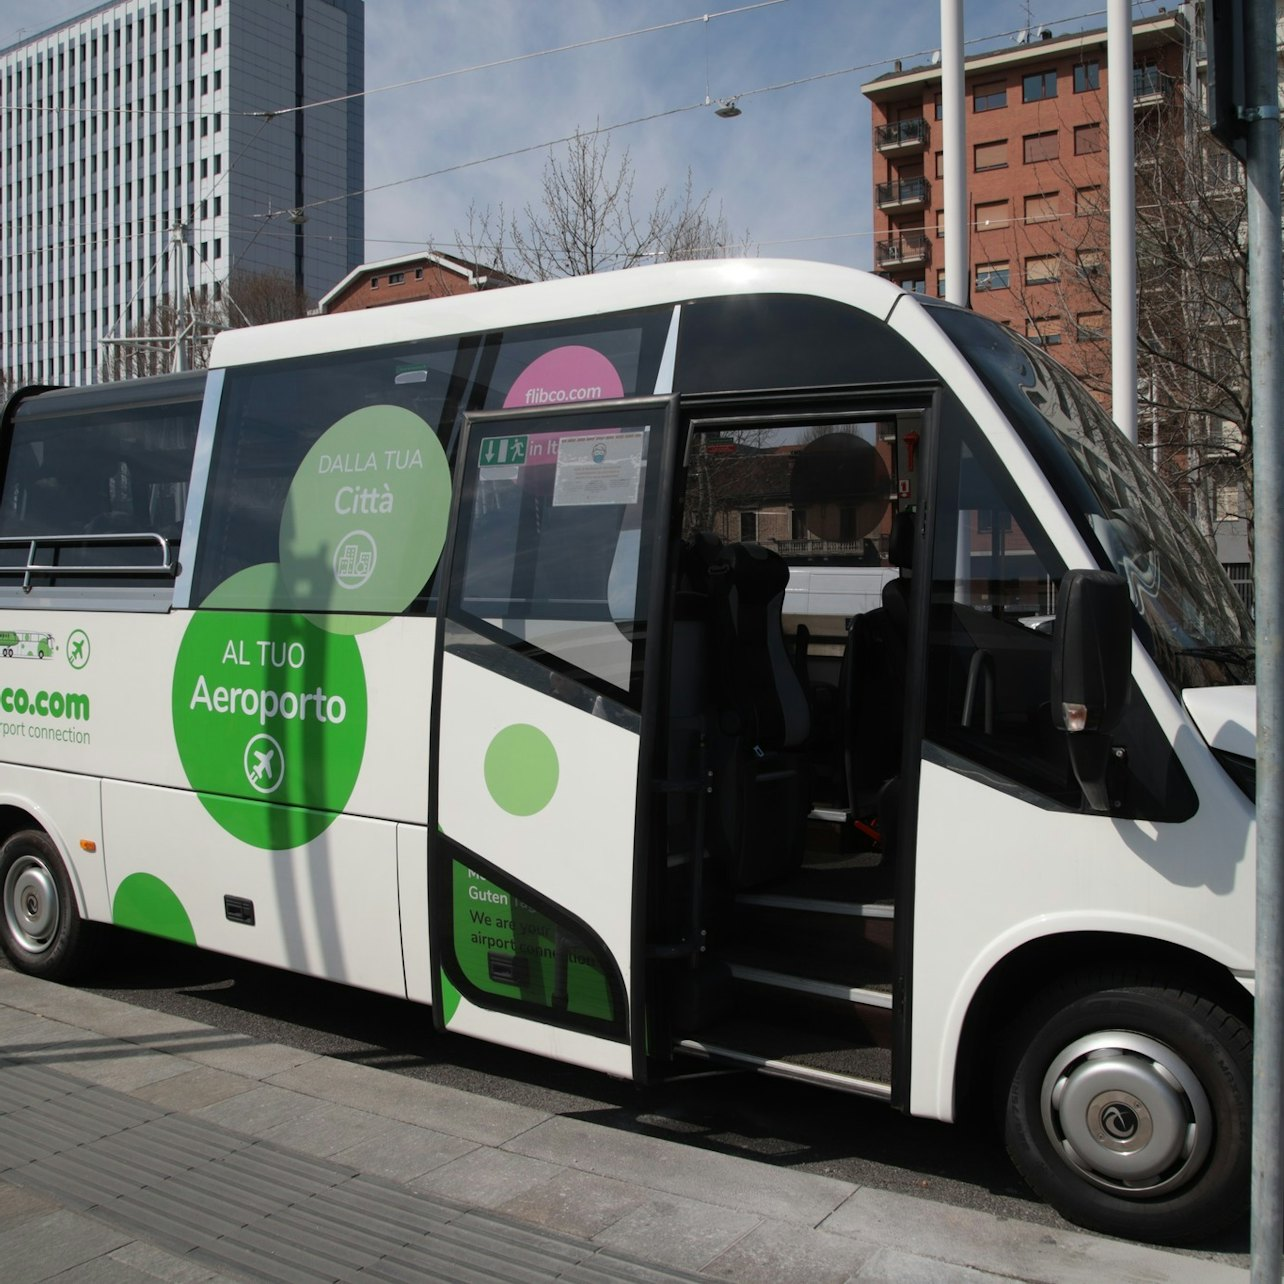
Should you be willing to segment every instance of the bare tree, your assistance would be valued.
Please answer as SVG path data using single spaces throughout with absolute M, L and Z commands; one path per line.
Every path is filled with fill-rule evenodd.
M 231 328 L 264 324 L 306 316 L 311 310 L 312 302 L 306 292 L 290 275 L 278 270 L 257 272 L 235 269 L 228 278 L 223 288 L 223 298 L 227 324 Z
M 1239 166 L 1210 140 L 1195 102 L 1181 86 L 1171 86 L 1165 109 L 1137 113 L 1134 125 L 1138 299 L 1138 403 L 1140 444 L 1151 451 L 1157 469 L 1211 543 L 1220 522 L 1228 517 L 1245 519 L 1252 534 L 1251 399 L 1247 336 L 1248 295 L 1245 186 Z M 1058 291 L 1057 311 L 1076 325 L 1075 372 L 1102 401 L 1109 400 L 1112 382 L 1109 345 L 1104 342 L 1110 312 L 1109 207 L 1104 193 L 1077 192 L 1075 214 L 1056 223 Z M 1029 288 L 1024 281 L 1014 288 L 1031 330 L 1038 330 L 1037 312 L 1048 312 L 1047 282 Z M 1021 237 L 1031 244 L 1044 228 L 1021 228 Z
M 721 209 L 711 212 L 709 192 L 697 199 L 689 171 L 679 197 L 670 199 L 667 188 L 660 188 L 648 202 L 635 197 L 635 171 L 628 150 L 613 165 L 609 139 L 595 132 L 577 132 L 560 156 L 550 154 L 543 171 L 539 201 L 525 204 L 520 215 L 509 214 L 501 204 L 497 210 L 470 208 L 467 233 L 456 232 L 456 239 L 470 257 L 515 276 L 541 280 L 629 267 L 648 262 L 722 256 L 730 252 L 727 224 Z

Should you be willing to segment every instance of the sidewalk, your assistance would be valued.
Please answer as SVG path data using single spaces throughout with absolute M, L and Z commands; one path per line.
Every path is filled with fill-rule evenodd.
M 1162 1250 L 1037 1226 L 638 1136 L 291 1049 L 0 970 L 0 1274 L 7 1283 L 128 1284 L 246 1279 L 311 1284 L 321 1281 L 617 1281 L 732 1280 L 740 1284 L 840 1284 L 844 1281 L 944 1284 L 998 1280 L 1217 1284 L 1247 1278 L 1246 1270 Z

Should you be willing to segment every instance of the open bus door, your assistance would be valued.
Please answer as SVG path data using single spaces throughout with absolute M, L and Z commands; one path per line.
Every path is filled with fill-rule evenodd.
M 460 445 L 436 640 L 430 820 L 430 919 L 435 1019 L 439 1027 L 629 1077 L 640 1077 L 643 1052 L 643 921 L 652 746 L 648 705 L 658 699 L 661 648 L 647 641 L 662 636 L 675 412 L 670 398 L 470 415 Z

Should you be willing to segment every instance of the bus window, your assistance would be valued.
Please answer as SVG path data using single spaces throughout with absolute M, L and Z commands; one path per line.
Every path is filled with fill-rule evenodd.
M 499 336 L 498 355 L 486 378 L 487 387 L 479 405 L 486 410 L 533 408 L 547 408 L 624 397 L 648 395 L 655 391 L 660 361 L 674 310 L 666 308 L 645 312 L 634 312 L 566 325 L 526 327 Z
M 1065 568 L 1000 465 L 963 426 L 957 408 L 942 417 L 938 510 L 933 548 L 926 734 L 931 741 L 1070 807 L 1078 805 L 1079 791 L 1069 769 L 1064 737 L 1053 729 L 1049 702 L 1056 589 Z
M 654 537 L 645 518 L 653 425 L 658 426 L 654 410 L 616 409 L 595 414 L 551 416 L 540 420 L 488 418 L 473 425 L 464 476 L 452 612 L 484 626 L 493 639 L 521 653 L 538 655 L 554 670 L 579 679 L 617 700 L 635 700 L 642 670 L 642 654 L 647 614 L 645 551 Z
M 449 472 L 441 437 L 450 427 L 477 346 L 448 341 L 338 354 L 229 371 L 225 382 L 198 559 L 194 568 L 193 604 L 233 608 L 386 615 L 426 609 L 427 587 L 442 549 L 449 501 Z
M 21 402 L 13 419 L 0 506 L 0 568 L 0 583 L 18 585 L 18 568 L 25 566 L 34 541 L 36 562 L 70 570 L 68 574 L 36 576 L 35 588 L 153 588 L 164 582 L 143 568 L 156 568 L 173 559 L 182 530 L 204 375 L 44 393 Z M 88 573 L 106 566 L 120 568 L 109 575 Z

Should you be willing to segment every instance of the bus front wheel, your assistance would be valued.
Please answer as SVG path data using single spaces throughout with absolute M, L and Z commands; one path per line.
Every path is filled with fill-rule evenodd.
M 0 894 L 3 898 L 3 918 L 0 922 L 0 945 L 17 970 L 50 980 L 67 980 L 82 962 L 86 941 L 86 926 L 80 916 L 69 879 L 59 853 L 49 837 L 36 829 L 15 833 L 0 848 Z
M 1109 1234 L 1164 1243 L 1200 1240 L 1245 1214 L 1250 1166 L 1251 1033 L 1243 1021 L 1212 1001 L 1147 980 L 1099 977 L 1066 986 L 1028 1010 L 1009 1041 L 1003 1123 L 1008 1153 L 1029 1184 L 1070 1221 Z

